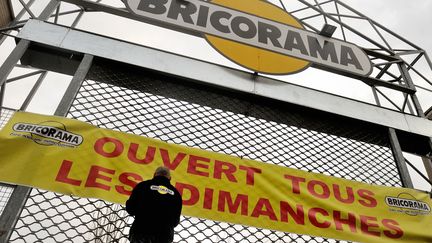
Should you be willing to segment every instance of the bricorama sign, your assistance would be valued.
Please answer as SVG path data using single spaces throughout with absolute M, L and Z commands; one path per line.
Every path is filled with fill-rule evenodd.
M 172 182 L 182 195 L 184 215 L 274 230 L 359 242 L 432 242 L 432 216 L 431 211 L 432 201 L 429 194 L 412 189 L 388 187 L 372 185 L 241 158 L 190 147 L 173 144 L 150 138 L 99 128 L 77 120 L 22 112 L 17 112 L 0 132 L 0 181 L 39 188 L 69 195 L 101 199 L 116 203 L 124 204 L 136 184 L 143 180 L 150 179 L 158 166 L 165 165 L 171 169 L 173 178 Z
M 203 34 L 209 44 L 227 58 L 240 65 L 258 72 L 272 74 L 287 74 L 301 71 L 309 66 L 311 62 L 333 69 L 353 73 L 359 75 L 366 76 L 370 74 L 372 70 L 371 62 L 363 50 L 353 44 L 331 38 L 325 37 L 313 32 L 306 31 L 300 22 L 285 11 L 266 1 L 260 0 L 214 0 L 207 2 L 196 0 L 124 0 L 130 12 L 145 18 L 165 24 L 168 24 L 180 31 L 186 29 Z

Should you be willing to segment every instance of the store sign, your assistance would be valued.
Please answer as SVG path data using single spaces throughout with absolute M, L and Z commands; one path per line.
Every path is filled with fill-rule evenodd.
M 411 189 L 373 185 L 285 167 L 259 161 L 255 161 L 206 150 L 168 143 L 150 138 L 96 127 L 80 121 L 59 117 L 17 112 L 0 132 L 0 181 L 39 188 L 65 194 L 81 197 L 97 198 L 116 203 L 124 204 L 136 183 L 151 178 L 156 168 L 162 165 L 169 167 L 172 172 L 172 182 L 182 195 L 183 203 L 183 215 L 286 232 L 359 242 L 432 242 L 432 215 L 431 211 L 432 201 L 429 194 Z M 163 187 L 150 188 L 163 194 L 173 192 Z
M 265 1 L 257 0 L 215 0 L 208 2 L 197 0 L 125 0 L 126 5 L 130 11 L 137 15 L 177 27 L 202 33 L 209 43 L 223 55 L 240 65 L 257 72 L 273 74 L 284 74 L 298 72 L 308 67 L 311 62 L 330 68 L 365 76 L 369 75 L 372 69 L 370 60 L 363 50 L 353 44 L 335 39 L 322 36 L 314 32 L 306 31 L 296 19 L 281 9 Z

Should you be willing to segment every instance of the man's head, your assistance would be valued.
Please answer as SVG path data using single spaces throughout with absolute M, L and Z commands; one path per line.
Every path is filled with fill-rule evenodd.
M 168 168 L 164 166 L 161 166 L 157 168 L 154 174 L 154 177 L 159 176 L 163 176 L 169 179 L 170 181 L 171 179 L 171 177 L 169 168 Z

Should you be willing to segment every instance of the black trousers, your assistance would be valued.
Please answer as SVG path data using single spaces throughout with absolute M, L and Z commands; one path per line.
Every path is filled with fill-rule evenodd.
M 143 234 L 131 231 L 129 237 L 130 243 L 172 243 L 173 241 L 173 234 L 169 233 L 161 234 L 152 234 L 154 235 L 147 234 Z

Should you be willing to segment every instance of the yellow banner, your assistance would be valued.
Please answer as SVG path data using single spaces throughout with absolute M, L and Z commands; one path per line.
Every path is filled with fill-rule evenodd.
M 31 186 L 70 195 L 103 199 L 116 203 L 124 204 L 133 188 L 139 181 L 150 179 L 156 167 L 164 165 L 172 170 L 174 184 L 182 194 L 185 215 L 288 232 L 362 242 L 432 242 L 432 232 L 431 199 L 428 194 L 410 189 L 387 187 L 367 184 L 240 158 L 189 147 L 172 144 L 149 138 L 100 128 L 73 119 L 17 112 L 0 133 L 0 181 Z

